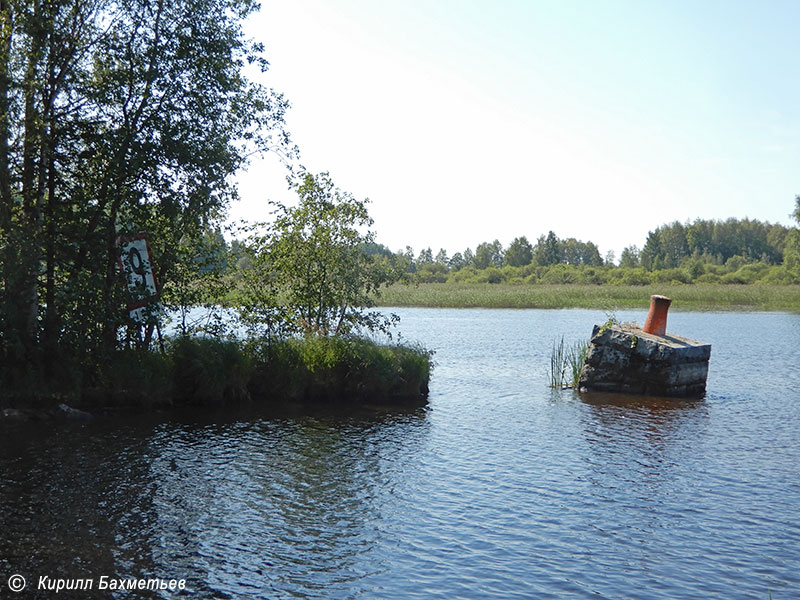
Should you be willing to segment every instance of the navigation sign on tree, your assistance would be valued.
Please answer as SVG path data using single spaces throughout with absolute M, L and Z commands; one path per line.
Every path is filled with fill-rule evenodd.
M 128 308 L 131 319 L 141 323 L 151 323 L 155 321 L 155 317 L 161 308 L 158 302 L 159 294 L 153 267 L 154 263 L 147 239 L 146 233 L 141 232 L 132 236 L 123 236 L 116 239 L 120 251 L 119 260 L 120 267 L 126 280 L 129 298 Z

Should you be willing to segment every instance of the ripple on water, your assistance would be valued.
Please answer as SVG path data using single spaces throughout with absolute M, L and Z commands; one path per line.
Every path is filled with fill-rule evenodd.
M 403 310 L 405 334 L 437 349 L 438 364 L 428 409 L 367 414 L 338 414 L 213 423 L 114 421 L 64 429 L 44 425 L 11 427 L 0 439 L 0 571 L 31 573 L 79 572 L 89 577 L 110 574 L 187 578 L 193 596 L 211 598 L 639 598 L 653 600 L 694 597 L 777 598 L 800 596 L 797 566 L 800 562 L 800 430 L 796 427 L 800 381 L 796 343 L 800 317 L 787 315 L 676 314 L 674 321 L 684 334 L 713 343 L 709 395 L 699 402 L 556 393 L 546 389 L 546 359 L 553 338 L 584 338 L 604 316 L 590 311 L 461 311 Z M 751 318 L 758 334 L 741 343 Z

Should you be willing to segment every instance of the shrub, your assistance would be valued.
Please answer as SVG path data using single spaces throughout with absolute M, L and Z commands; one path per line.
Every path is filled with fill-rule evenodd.
M 540 283 L 549 284 L 566 284 L 577 283 L 578 278 L 577 269 L 574 265 L 557 264 L 549 267 L 546 273 L 540 278 Z
M 623 276 L 621 282 L 623 285 L 636 286 L 640 286 L 647 285 L 651 283 L 648 273 L 645 269 L 640 267 L 640 268 L 627 269 Z
M 734 274 L 739 277 L 747 283 L 754 283 L 770 270 L 770 266 L 764 263 L 758 262 L 760 263 L 753 263 L 742 266 Z
M 798 282 L 797 277 L 788 269 L 784 265 L 776 266 L 778 265 L 770 267 L 770 269 L 761 275 L 757 283 L 762 284 L 790 284 Z
M 665 269 L 651 272 L 651 283 L 668 283 L 673 284 L 688 283 L 692 280 L 689 274 L 686 270 L 679 268 L 673 268 L 669 269 Z
M 720 283 L 725 284 L 732 284 L 743 285 L 747 283 L 746 279 L 741 275 L 737 273 L 727 273 L 720 278 Z
M 586 285 L 600 285 L 605 284 L 608 280 L 608 270 L 606 269 L 591 267 L 581 267 L 578 274 L 578 283 Z
M 716 284 L 721 282 L 721 276 L 715 273 L 710 272 L 699 276 L 696 280 L 696 283 L 709 284 Z
M 490 267 L 485 270 L 486 281 L 491 284 L 499 284 L 504 280 L 503 275 L 499 269 L 495 267 Z

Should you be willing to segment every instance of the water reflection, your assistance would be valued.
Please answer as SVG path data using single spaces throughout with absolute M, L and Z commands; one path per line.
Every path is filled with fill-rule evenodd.
M 153 501 L 158 516 L 157 537 L 140 541 L 143 546 L 154 548 L 155 561 L 195 575 L 190 587 L 199 592 L 265 598 L 299 593 L 317 595 L 334 587 L 352 588 L 363 578 L 380 572 L 381 564 L 366 558 L 374 549 L 379 537 L 385 471 L 398 453 L 412 452 L 425 433 L 426 411 L 345 421 L 333 418 L 315 418 L 189 429 L 164 426 L 151 438 L 152 464 L 148 479 L 155 491 Z
M 690 533 L 683 538 L 683 543 L 694 538 L 694 514 L 690 501 L 696 488 L 707 484 L 697 478 L 697 473 L 687 476 L 692 470 L 691 462 L 707 436 L 709 413 L 705 401 L 646 397 L 600 393 L 580 393 L 580 400 L 586 409 L 580 414 L 585 442 L 583 459 L 587 467 L 587 477 L 591 490 L 592 508 L 585 513 L 586 527 L 596 531 L 610 553 L 629 557 L 631 571 L 652 577 L 654 573 L 660 573 L 663 579 L 681 579 L 680 565 L 687 559 L 686 549 L 674 544 L 671 533 L 688 528 Z
M 429 407 L 422 410 L 355 413 L 328 412 L 175 419 L 167 424 L 145 419 L 101 419 L 81 427 L 0 423 L 0 572 L 93 577 L 109 574 L 188 578 L 192 597 L 203 598 L 574 598 L 768 598 L 798 597 L 800 586 L 796 565 L 800 563 L 799 406 L 792 392 L 800 388 L 797 347 L 800 316 L 780 315 L 675 314 L 676 330 L 714 344 L 708 396 L 699 402 L 553 391 L 548 388 L 545 364 L 553 338 L 582 339 L 601 318 L 590 311 L 404 311 L 404 333 L 438 351 Z
M 650 503 L 659 503 L 675 491 L 669 487 L 675 484 L 672 470 L 692 454 L 690 450 L 704 438 L 709 415 L 704 400 L 659 398 L 603 393 L 582 393 L 578 396 L 587 409 L 582 412 L 582 423 L 587 449 L 591 452 L 585 458 L 595 473 L 592 483 L 601 488 L 605 486 L 627 489 L 631 497 Z
M 153 572 L 147 554 L 138 546 L 131 552 L 129 537 L 120 533 L 145 529 L 154 514 L 145 499 L 148 491 L 141 486 L 149 465 L 145 440 L 138 434 L 128 439 L 128 445 L 119 444 L 116 432 L 101 431 L 92 427 L 43 424 L 7 428 L 2 437 L 3 479 L 0 488 L 0 502 L 3 534 L 0 538 L 0 571 L 22 573 L 33 576 L 98 578 L 102 575 Z M 127 521 L 120 521 L 120 512 L 127 506 L 131 507 Z M 125 560 L 126 555 L 138 557 L 133 561 Z

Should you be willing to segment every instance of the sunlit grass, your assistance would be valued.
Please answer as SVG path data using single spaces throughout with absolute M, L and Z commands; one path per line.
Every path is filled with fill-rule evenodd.
M 612 310 L 648 307 L 651 294 L 666 295 L 673 299 L 672 309 L 701 311 L 718 310 L 755 310 L 800 312 L 800 285 L 662 285 L 638 286 L 546 285 L 480 284 L 422 284 L 415 286 L 397 284 L 385 290 L 378 303 L 384 306 L 414 306 L 456 308 L 536 308 L 545 309 L 568 308 L 586 308 Z

